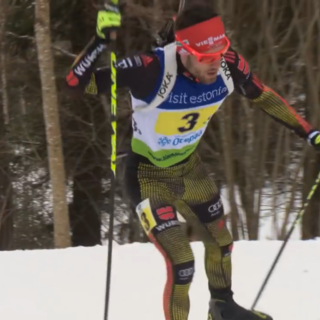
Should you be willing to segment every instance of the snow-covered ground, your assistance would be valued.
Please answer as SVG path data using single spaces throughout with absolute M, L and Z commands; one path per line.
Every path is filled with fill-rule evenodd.
M 0 319 L 11 320 L 31 319 L 36 320 L 103 320 L 107 246 L 88 248 L 73 248 L 61 250 L 41 250 L 4 252 L 0 253 Z M 163 320 L 162 305 L 162 293 L 165 280 L 165 265 L 161 256 L 151 244 L 132 244 L 121 246 L 115 245 L 113 263 L 111 307 L 109 315 L 110 320 L 138 319 L 143 320 Z M 289 243 L 256 309 L 270 313 L 277 320 L 320 320 L 320 241 L 293 241 Z M 253 242 L 241 241 L 235 243 L 233 258 L 233 285 L 236 300 L 244 306 L 250 308 L 257 292 L 281 244 L 276 241 L 263 241 Z M 196 261 L 196 275 L 190 291 L 191 305 L 190 320 L 206 319 L 208 299 L 207 283 L 203 267 L 203 248 L 201 243 L 192 243 Z

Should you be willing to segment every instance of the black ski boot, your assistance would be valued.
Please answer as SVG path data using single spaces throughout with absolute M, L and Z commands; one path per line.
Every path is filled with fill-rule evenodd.
M 230 296 L 226 299 L 221 300 L 211 299 L 210 304 L 208 315 L 208 320 L 272 320 L 274 319 L 270 316 L 261 312 L 248 310 L 240 306 L 233 300 L 232 296 Z

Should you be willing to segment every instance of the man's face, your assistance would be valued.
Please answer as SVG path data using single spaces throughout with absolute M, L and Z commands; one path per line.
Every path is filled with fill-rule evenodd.
M 199 79 L 200 82 L 206 84 L 210 84 L 215 82 L 217 78 L 217 74 L 221 64 L 221 59 L 214 60 L 213 62 L 207 63 L 203 63 L 198 61 L 196 56 L 192 55 L 187 55 L 189 56 L 181 56 L 182 61 L 185 66 L 190 73 L 194 76 Z M 214 53 L 219 52 L 224 49 L 224 45 L 220 45 L 210 50 L 202 53 Z

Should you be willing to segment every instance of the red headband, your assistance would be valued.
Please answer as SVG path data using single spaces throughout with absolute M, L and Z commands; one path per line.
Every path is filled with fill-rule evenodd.
M 176 36 L 193 49 L 198 52 L 204 52 L 209 50 L 219 45 L 223 44 L 227 45 L 228 41 L 226 40 L 224 24 L 223 23 L 220 16 L 218 16 L 190 27 L 175 32 Z M 179 53 L 183 48 L 178 45 L 177 49 Z

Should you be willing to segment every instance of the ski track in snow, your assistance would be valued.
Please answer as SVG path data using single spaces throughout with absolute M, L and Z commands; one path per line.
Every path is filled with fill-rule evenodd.
M 7 320 L 31 319 L 36 320 L 103 320 L 104 310 L 107 246 L 98 246 L 89 248 L 76 248 L 49 250 L 0 252 L 0 302 L 1 318 Z M 166 270 L 162 255 L 150 244 L 137 244 L 120 246 L 115 243 L 112 276 L 112 286 L 109 315 L 110 320 L 138 319 L 143 320 L 163 320 L 162 303 L 162 294 L 166 278 Z M 300 241 L 292 240 L 288 245 L 258 304 L 256 309 L 269 313 L 277 320 L 320 320 L 320 241 Z M 241 241 L 235 243 L 233 257 L 233 287 L 236 301 L 249 309 L 281 245 L 280 241 Z M 203 247 L 201 243 L 192 243 L 196 264 L 196 274 L 190 291 L 191 305 L 189 320 L 207 320 L 208 298 L 207 282 L 203 266 Z

